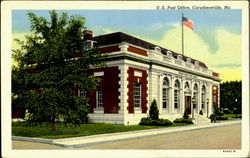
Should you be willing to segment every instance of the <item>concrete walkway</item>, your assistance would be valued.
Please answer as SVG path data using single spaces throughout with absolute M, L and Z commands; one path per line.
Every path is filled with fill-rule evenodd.
M 201 129 L 217 127 L 230 125 L 235 124 L 240 124 L 242 120 L 234 120 L 232 121 L 222 121 L 218 123 L 214 123 L 203 125 L 195 125 L 185 126 L 155 129 L 137 131 L 125 132 L 107 134 L 103 134 L 90 136 L 76 137 L 72 138 L 58 139 L 50 139 L 30 138 L 26 137 L 12 136 L 13 141 L 14 140 L 18 140 L 35 142 L 51 144 L 66 147 L 72 148 L 86 146 L 104 143 L 117 141 L 133 139 L 137 139 L 147 137 L 166 134 L 179 132 L 196 130 Z

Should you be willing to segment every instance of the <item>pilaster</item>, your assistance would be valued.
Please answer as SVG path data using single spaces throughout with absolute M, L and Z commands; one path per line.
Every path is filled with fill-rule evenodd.
M 119 66 L 120 73 L 119 75 L 120 79 L 119 84 L 120 88 L 119 89 L 120 94 L 119 97 L 120 102 L 119 105 L 120 107 L 119 114 L 124 114 L 122 115 L 128 114 L 127 108 L 128 104 L 127 99 L 128 101 L 128 86 L 127 88 L 128 84 L 128 80 L 127 82 L 128 75 L 127 70 L 128 70 L 128 66 L 124 64 L 123 64 Z

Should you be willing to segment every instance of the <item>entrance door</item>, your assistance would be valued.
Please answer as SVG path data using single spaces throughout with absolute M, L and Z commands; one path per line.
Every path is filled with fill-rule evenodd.
M 185 96 L 185 110 L 189 111 L 188 112 L 188 114 L 191 114 L 191 96 Z

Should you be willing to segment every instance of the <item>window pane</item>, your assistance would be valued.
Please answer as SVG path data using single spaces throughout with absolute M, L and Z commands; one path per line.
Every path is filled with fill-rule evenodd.
M 168 89 L 167 88 L 163 88 L 162 91 L 162 100 L 163 108 L 167 108 L 168 100 Z
M 98 92 L 97 90 L 97 107 L 103 107 L 103 91 L 99 90 Z
M 78 96 L 81 97 L 86 98 L 87 96 L 87 92 L 86 91 L 82 89 L 78 89 Z
M 141 107 L 141 84 L 137 82 L 135 82 L 134 85 L 134 107 Z
M 177 108 L 178 108 L 179 104 L 179 90 L 174 90 L 174 107 Z

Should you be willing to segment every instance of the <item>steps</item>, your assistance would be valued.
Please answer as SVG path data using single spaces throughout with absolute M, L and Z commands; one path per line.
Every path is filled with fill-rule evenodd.
M 210 123 L 210 119 L 203 115 L 195 115 L 194 117 L 195 119 L 194 124 L 205 125 L 205 124 L 209 124 Z

